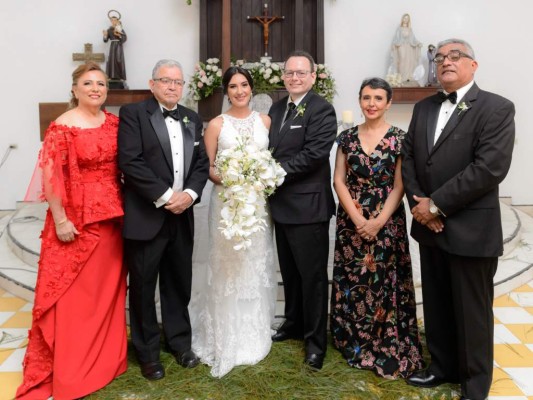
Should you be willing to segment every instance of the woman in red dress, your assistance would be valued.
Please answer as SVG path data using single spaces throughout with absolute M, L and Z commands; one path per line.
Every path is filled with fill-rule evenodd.
M 103 387 L 127 369 L 127 345 L 125 315 L 126 271 L 122 263 L 123 252 L 121 233 L 122 202 L 117 157 L 117 141 L 118 117 L 101 110 L 107 95 L 107 77 L 97 64 L 89 63 L 78 67 L 73 73 L 71 108 L 50 125 L 46 133 L 39 162 L 42 171 L 44 196 L 49 205 L 43 232 L 32 324 L 24 363 L 23 382 L 17 391 L 16 399 L 46 399 L 52 395 L 55 400 L 80 398 Z

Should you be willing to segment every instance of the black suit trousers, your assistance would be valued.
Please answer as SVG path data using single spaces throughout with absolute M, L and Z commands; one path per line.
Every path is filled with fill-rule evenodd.
M 157 321 L 155 302 L 155 293 L 158 276 L 160 293 L 162 321 L 166 342 L 169 346 L 171 351 L 184 351 L 190 349 L 191 343 L 191 330 L 188 308 L 191 290 L 193 237 L 186 214 L 174 215 L 169 213 L 160 231 L 152 240 L 144 241 L 125 239 L 125 253 L 129 274 L 129 302 L 130 322 L 132 342 L 139 361 L 144 363 L 159 360 L 160 344 L 160 331 Z
M 329 249 L 329 221 L 310 224 L 289 224 L 275 223 L 276 240 L 280 270 L 284 284 L 285 306 L 285 321 L 281 329 L 304 339 L 307 353 L 325 355 L 327 346 L 328 281 L 327 268 Z
M 493 365 L 493 340 L 494 334 L 493 305 L 494 293 L 493 280 L 497 267 L 498 257 L 467 257 L 450 254 L 436 247 L 420 245 L 420 249 L 425 330 L 428 348 L 431 356 L 431 363 L 429 369 L 433 374 L 449 382 L 460 382 L 464 398 L 485 399 L 488 395 L 492 381 Z

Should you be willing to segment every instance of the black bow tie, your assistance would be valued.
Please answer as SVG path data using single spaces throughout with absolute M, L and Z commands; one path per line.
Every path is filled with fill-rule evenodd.
M 180 119 L 179 114 L 179 112 L 177 108 L 172 110 L 168 110 L 164 108 L 163 109 L 163 117 L 165 118 L 170 116 L 172 118 L 176 120 L 178 120 Z
M 455 91 L 448 94 L 448 95 L 443 92 L 443 91 L 439 91 L 441 92 L 438 92 L 439 99 L 441 102 L 441 103 L 447 100 L 449 100 L 452 104 L 456 104 L 457 100 L 457 92 Z

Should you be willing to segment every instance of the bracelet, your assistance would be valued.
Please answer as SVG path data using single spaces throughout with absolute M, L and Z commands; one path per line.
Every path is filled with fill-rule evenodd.
M 65 219 L 57 223 L 55 223 L 55 226 L 58 227 L 64 224 L 68 221 L 68 218 L 65 218 Z

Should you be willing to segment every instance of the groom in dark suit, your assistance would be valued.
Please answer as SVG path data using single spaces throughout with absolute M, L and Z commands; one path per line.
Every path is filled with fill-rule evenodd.
M 515 133 L 513 104 L 503 97 L 482 90 L 474 83 L 474 75 L 478 66 L 471 46 L 463 40 L 451 39 L 439 43 L 434 61 L 437 66 L 437 77 L 445 92 L 426 98 L 415 105 L 408 133 L 403 146 L 402 176 L 405 190 L 414 218 L 410 235 L 420 244 L 424 321 L 428 349 L 431 355 L 431 363 L 427 369 L 413 374 L 407 383 L 422 387 L 433 387 L 445 382 L 461 383 L 461 399 L 486 399 L 491 385 L 493 368 L 493 278 L 497 268 L 498 258 L 503 252 L 502 230 L 498 191 L 498 185 L 505 177 L 510 166 Z
M 124 175 L 124 201 L 125 210 L 123 235 L 125 239 L 125 256 L 129 273 L 129 295 L 130 321 L 132 342 L 144 377 L 151 380 L 164 378 L 164 370 L 160 361 L 160 331 L 156 317 L 155 298 L 156 285 L 159 276 L 162 322 L 166 344 L 180 365 L 191 368 L 197 365 L 199 360 L 191 349 L 191 330 L 188 309 L 191 291 L 193 238 L 194 234 L 193 204 L 198 201 L 208 177 L 209 166 L 202 135 L 202 122 L 196 113 L 178 104 L 182 94 L 184 83 L 181 65 L 174 60 L 161 60 L 155 66 L 149 84 L 154 97 L 139 103 L 127 105 L 121 108 L 118 138 L 119 166 Z
M 284 84 L 290 95 L 273 104 L 269 113 L 272 120 L 270 132 L 270 146 L 273 150 L 273 155 L 287 173 L 284 182 L 270 198 L 270 208 L 274 223 L 279 263 L 284 285 L 286 320 L 272 338 L 273 342 L 293 338 L 304 339 L 306 350 L 305 363 L 316 369 L 321 369 L 327 346 L 326 330 L 328 305 L 328 284 L 327 267 L 329 248 L 328 222 L 336 210 L 331 188 L 330 152 L 336 136 L 337 124 L 334 107 L 312 90 L 316 77 L 314 60 L 307 52 L 295 51 L 286 59 L 283 76 Z

